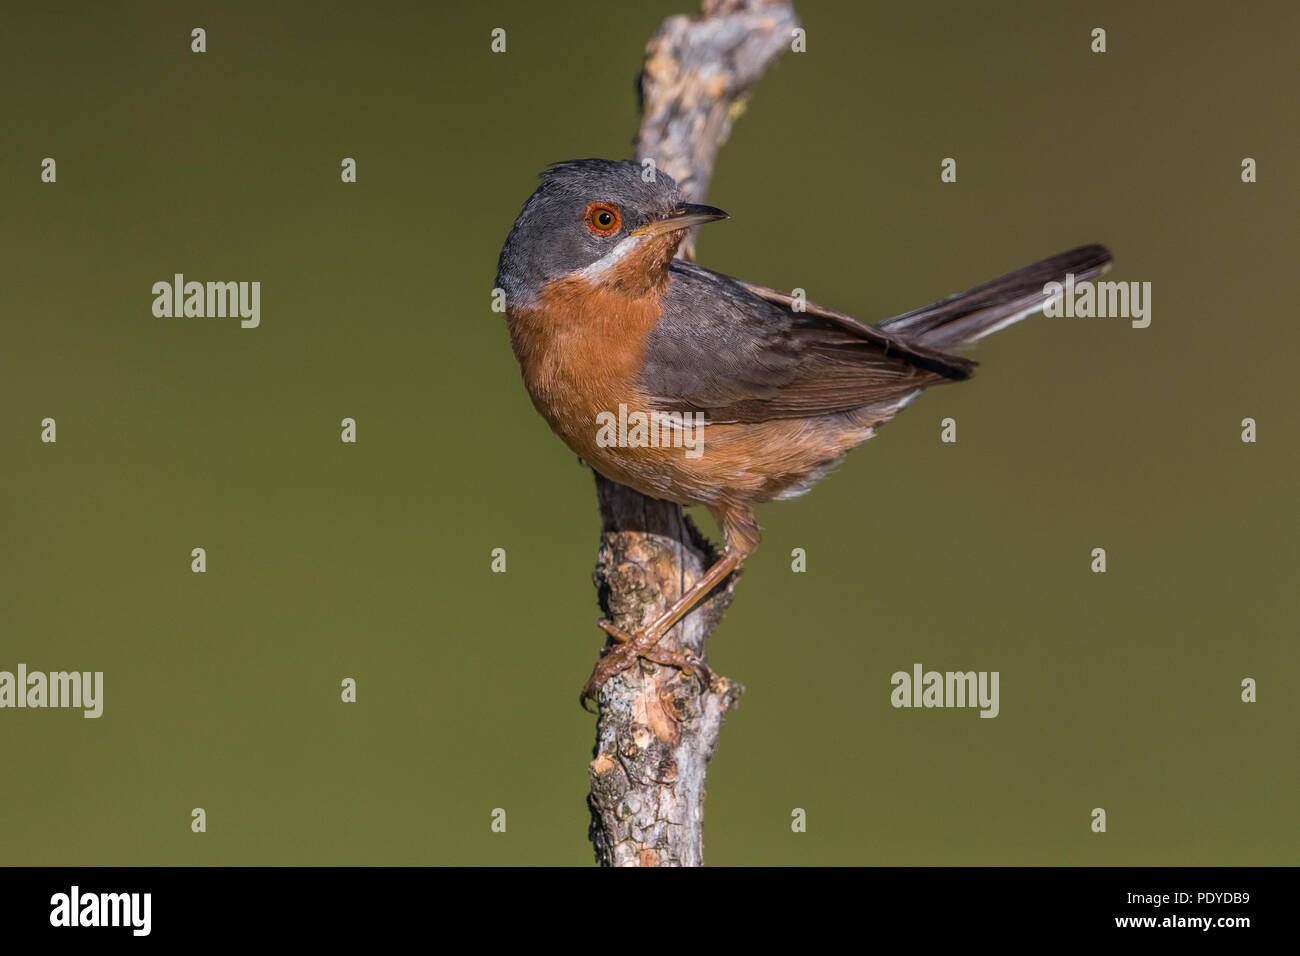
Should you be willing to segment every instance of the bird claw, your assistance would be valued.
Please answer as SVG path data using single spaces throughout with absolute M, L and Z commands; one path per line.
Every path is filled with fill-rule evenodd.
M 689 666 L 681 668 L 683 675 L 689 677 L 693 676 L 700 680 L 702 690 L 708 690 L 713 684 L 716 675 L 708 665 L 703 660 L 692 655 L 684 655 Z

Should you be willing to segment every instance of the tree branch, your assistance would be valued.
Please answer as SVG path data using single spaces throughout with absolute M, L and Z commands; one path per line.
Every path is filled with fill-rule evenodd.
M 596 745 L 590 771 L 591 840 L 602 865 L 702 865 L 705 776 L 726 712 L 736 704 L 742 685 L 718 676 L 709 688 L 673 669 L 642 661 L 608 681 L 600 693 Z M 704 201 L 718 152 L 758 78 L 789 45 L 797 22 L 792 5 L 784 0 L 705 0 L 702 17 L 668 17 L 648 44 L 639 86 L 643 118 L 635 150 L 638 160 L 650 159 L 679 184 L 687 201 Z M 639 632 L 697 580 L 719 555 L 677 505 L 650 498 L 596 475 L 597 491 L 603 523 L 602 540 L 594 578 L 603 610 L 627 633 Z M 706 641 L 732 599 L 734 574 L 665 636 L 660 646 L 706 658 Z M 678 254 L 693 259 L 693 234 Z

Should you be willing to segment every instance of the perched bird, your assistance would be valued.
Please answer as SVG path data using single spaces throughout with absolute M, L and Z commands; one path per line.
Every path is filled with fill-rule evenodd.
M 709 508 L 725 533 L 725 555 L 641 634 L 627 635 L 606 620 L 599 623 L 618 643 L 600 659 L 581 695 L 585 706 L 607 679 L 640 658 L 707 674 L 703 661 L 656 646 L 673 625 L 752 553 L 760 541 L 754 503 L 800 496 L 927 386 L 967 379 L 976 363 L 950 352 L 1044 308 L 1046 283 L 1088 279 L 1107 270 L 1112 257 L 1103 246 L 1091 245 L 1065 252 L 924 308 L 871 325 L 784 293 L 725 276 L 674 256 L 691 226 L 730 217 L 717 208 L 685 202 L 675 182 L 661 171 L 648 183 L 635 162 L 588 159 L 557 163 L 541 174 L 541 183 L 524 205 L 500 253 L 496 286 L 504 291 L 508 329 L 527 391 L 537 409 L 566 445 L 601 474 L 653 498 Z M 611 430 L 612 417 L 632 418 L 636 413 L 661 423 L 658 432 Z

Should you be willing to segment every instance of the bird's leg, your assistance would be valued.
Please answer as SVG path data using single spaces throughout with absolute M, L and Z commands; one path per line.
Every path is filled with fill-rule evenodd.
M 679 669 L 688 677 L 697 671 L 701 671 L 708 682 L 712 680 L 713 672 L 703 661 L 691 654 L 653 646 L 639 656 L 655 663 Z M 601 620 L 596 623 L 603 629 L 619 644 L 631 643 L 635 638 L 627 634 L 608 620 Z
M 749 553 L 738 548 L 728 548 L 728 552 L 658 618 L 638 635 L 628 635 L 607 621 L 601 621 L 599 625 L 620 642 L 597 662 L 580 698 L 584 706 L 587 699 L 594 699 L 600 688 L 608 679 L 632 664 L 640 657 L 693 672 L 697 668 L 708 674 L 712 674 L 703 662 L 689 655 L 657 649 L 655 646 L 672 627 L 719 583 L 741 566 Z
M 697 669 L 702 669 L 711 681 L 713 673 L 704 662 L 688 653 L 673 651 L 655 646 L 640 655 L 644 659 L 666 666 L 678 668 L 689 676 Z M 596 623 L 619 644 L 631 643 L 635 638 L 623 631 L 606 618 Z

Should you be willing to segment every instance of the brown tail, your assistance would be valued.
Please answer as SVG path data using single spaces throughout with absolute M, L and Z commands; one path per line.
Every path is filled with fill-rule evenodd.
M 1093 244 L 1070 250 L 1013 272 L 965 292 L 954 295 L 934 304 L 881 322 L 878 327 L 883 331 L 902 336 L 931 349 L 951 350 L 1006 327 L 1042 309 L 1049 299 L 1043 288 L 1049 281 L 1064 284 L 1068 272 L 1078 281 L 1108 272 L 1112 259 L 1110 252 L 1101 245 Z

